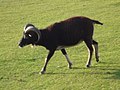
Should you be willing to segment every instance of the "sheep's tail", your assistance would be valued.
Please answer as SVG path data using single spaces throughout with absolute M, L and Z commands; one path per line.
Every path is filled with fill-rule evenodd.
M 94 24 L 98 24 L 102 25 L 104 24 L 96 20 L 92 20 L 92 21 Z

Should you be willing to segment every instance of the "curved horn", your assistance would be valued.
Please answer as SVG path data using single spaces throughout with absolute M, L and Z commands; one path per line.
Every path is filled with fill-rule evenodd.
M 24 28 L 24 32 L 26 33 L 30 31 L 32 31 L 36 33 L 38 37 L 38 40 L 34 43 L 37 43 L 40 39 L 41 34 L 40 31 L 31 24 L 28 26 L 27 24 Z
M 35 28 L 35 26 L 31 24 L 28 24 L 24 26 L 24 30 L 25 32 L 30 29 Z

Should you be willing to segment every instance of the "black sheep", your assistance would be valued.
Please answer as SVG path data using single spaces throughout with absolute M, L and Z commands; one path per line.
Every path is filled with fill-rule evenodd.
M 34 45 L 40 45 L 46 47 L 49 51 L 48 55 L 45 61 L 45 64 L 41 71 L 41 74 L 45 73 L 48 62 L 53 55 L 56 50 L 61 50 L 63 54 L 66 58 L 67 59 L 69 68 L 71 68 L 72 64 L 66 52 L 65 48 L 71 46 L 73 46 L 83 41 L 84 41 L 88 48 L 89 52 L 88 60 L 87 65 L 87 67 L 89 67 L 91 63 L 92 53 L 93 53 L 93 49 L 92 45 L 94 46 L 95 52 L 96 61 L 98 62 L 99 61 L 98 50 L 98 43 L 92 38 L 94 29 L 93 25 L 96 24 L 104 25 L 101 22 L 87 18 L 88 17 L 79 16 L 77 17 L 73 17 L 60 22 L 55 23 L 51 25 L 44 29 L 40 29 L 40 30 L 35 27 L 35 26 L 31 24 L 27 24 L 24 28 L 24 32 L 23 37 L 20 42 L 19 45 L 21 47 L 31 44 Z

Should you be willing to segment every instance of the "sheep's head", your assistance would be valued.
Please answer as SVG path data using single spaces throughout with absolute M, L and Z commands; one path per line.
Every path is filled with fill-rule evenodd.
M 40 33 L 38 29 L 33 25 L 32 24 L 28 24 L 24 27 L 23 36 L 19 43 L 19 47 L 23 47 L 30 44 L 34 45 L 34 44 L 38 43 L 38 42 L 40 39 Z

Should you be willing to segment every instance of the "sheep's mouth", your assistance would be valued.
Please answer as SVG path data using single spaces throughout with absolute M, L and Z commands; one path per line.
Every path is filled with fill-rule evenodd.
M 20 45 L 19 48 L 22 48 Z
M 27 46 L 25 45 L 19 44 L 19 48 L 24 48 L 22 47 Z
M 23 48 L 24 46 L 23 45 L 19 45 L 19 48 Z

